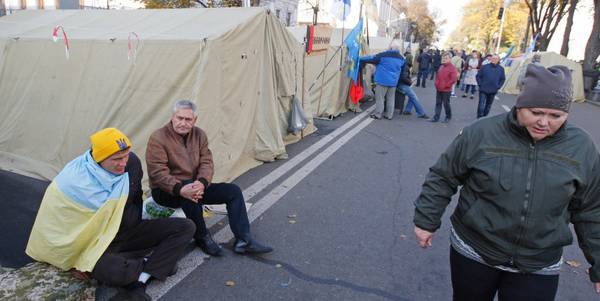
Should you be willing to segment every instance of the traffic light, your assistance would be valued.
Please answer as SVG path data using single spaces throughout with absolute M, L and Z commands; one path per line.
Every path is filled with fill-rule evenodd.
M 499 20 L 502 19 L 503 14 L 504 10 L 504 7 L 501 7 L 499 10 L 498 17 L 497 17 Z

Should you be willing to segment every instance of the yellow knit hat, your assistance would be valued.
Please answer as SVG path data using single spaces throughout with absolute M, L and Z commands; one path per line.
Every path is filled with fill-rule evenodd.
M 127 136 L 125 136 L 122 132 L 115 128 L 105 128 L 91 135 L 90 139 L 92 147 L 92 156 L 97 163 L 101 162 L 112 155 L 119 151 L 124 150 L 131 147 L 131 143 Z

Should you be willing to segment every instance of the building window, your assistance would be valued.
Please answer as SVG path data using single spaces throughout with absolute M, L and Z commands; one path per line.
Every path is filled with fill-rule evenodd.
M 287 14 L 286 22 L 287 26 L 291 26 L 291 12 L 288 11 Z
M 277 9 L 276 12 L 276 16 L 279 20 L 280 18 L 280 9 Z

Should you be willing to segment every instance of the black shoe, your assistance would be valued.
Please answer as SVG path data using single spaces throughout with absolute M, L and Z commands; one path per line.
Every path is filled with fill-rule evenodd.
M 452 119 L 450 118 L 446 118 L 441 122 L 443 123 L 447 123 Z
M 470 99 L 474 99 L 474 97 L 472 96 L 470 96 Z
M 422 114 L 424 115 L 417 116 L 417 118 L 426 119 L 431 118 L 426 114 Z
M 273 248 L 266 246 L 262 245 L 251 239 L 247 242 L 243 240 L 238 239 L 234 244 L 234 252 L 238 253 L 239 254 L 259 254 L 268 253 L 273 251 Z
M 203 237 L 199 239 L 196 239 L 196 244 L 200 247 L 203 252 L 209 255 L 218 257 L 222 255 L 222 248 L 215 242 L 210 234 L 208 234 Z
M 466 98 L 467 96 L 468 95 L 464 94 L 463 93 L 462 98 Z
M 429 122 L 433 122 L 434 123 L 439 121 L 440 120 L 436 118 L 433 118 L 428 120 Z
M 402 111 L 402 115 L 411 115 L 412 113 L 408 111 L 404 111 L 403 113 Z
M 109 300 L 118 300 L 139 301 L 151 301 L 151 297 L 146 293 L 146 284 L 139 281 L 133 283 L 126 286 L 116 295 Z
M 375 114 L 371 114 L 370 117 L 371 118 L 378 120 L 380 120 L 382 117 Z

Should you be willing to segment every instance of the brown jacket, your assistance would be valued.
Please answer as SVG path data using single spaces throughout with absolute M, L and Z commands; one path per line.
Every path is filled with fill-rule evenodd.
M 159 188 L 174 195 L 178 195 L 182 185 L 182 181 L 191 179 L 202 181 L 206 187 L 212 180 L 214 168 L 211 151 L 208 147 L 208 138 L 206 134 L 202 129 L 195 127 L 184 137 L 176 133 L 173 128 L 170 122 L 154 132 L 149 139 L 146 151 L 146 160 L 150 185 L 151 188 Z

